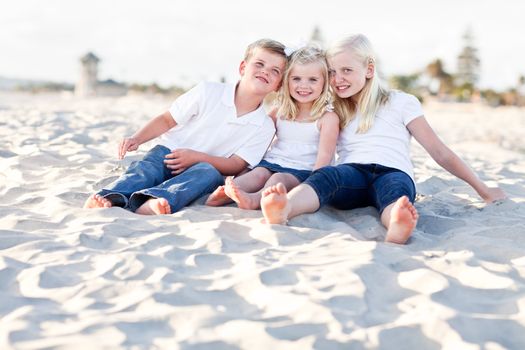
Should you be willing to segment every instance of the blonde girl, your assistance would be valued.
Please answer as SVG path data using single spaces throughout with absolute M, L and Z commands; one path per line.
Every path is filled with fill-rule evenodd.
M 307 178 L 313 171 L 333 163 L 340 123 L 339 117 L 328 108 L 330 99 L 328 69 L 325 57 L 322 51 L 317 48 L 308 46 L 295 51 L 290 58 L 278 99 L 279 107 L 270 113 L 276 125 L 276 139 L 262 161 L 251 171 L 235 178 L 227 178 L 225 186 L 220 186 L 208 199 L 206 204 L 216 206 L 234 201 L 241 209 L 259 209 L 262 190 L 281 182 L 287 190 L 291 190 Z
M 345 38 L 327 50 L 330 75 L 330 83 L 335 95 L 334 108 L 344 121 L 337 147 L 339 165 L 318 169 L 302 184 L 288 193 L 286 186 L 279 184 L 264 190 L 261 207 L 267 223 L 285 223 L 288 219 L 300 214 L 314 212 L 327 203 L 339 209 L 351 209 L 360 207 L 373 206 L 379 211 L 381 221 L 387 229 L 386 241 L 402 244 L 407 241 L 416 225 L 418 214 L 413 204 L 416 192 L 412 164 L 410 160 L 409 147 L 411 135 L 419 142 L 436 162 L 452 174 L 468 183 L 488 203 L 504 198 L 505 194 L 500 188 L 488 188 L 465 163 L 441 141 L 426 121 L 420 103 L 414 96 L 398 91 L 390 91 L 384 87 L 378 76 L 376 58 L 369 40 L 361 34 Z

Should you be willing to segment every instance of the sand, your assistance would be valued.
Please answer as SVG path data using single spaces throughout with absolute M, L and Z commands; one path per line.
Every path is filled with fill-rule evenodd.
M 171 100 L 157 96 L 129 96 L 117 98 L 77 99 L 68 94 L 32 95 L 1 93 L 0 106 L 0 349 L 524 349 L 525 341 L 525 110 L 511 107 L 491 108 L 480 105 L 425 103 L 426 117 L 444 141 L 469 163 L 485 182 L 503 187 L 510 199 L 487 207 L 469 186 L 444 171 L 414 142 L 413 155 L 419 196 L 415 204 L 421 216 L 413 236 L 405 246 L 382 243 L 385 231 L 371 207 L 346 212 L 328 208 L 292 219 L 287 227 L 261 224 L 261 211 L 245 211 L 232 206 L 213 208 L 202 206 L 203 199 L 176 214 L 152 217 L 140 216 L 119 208 L 81 209 L 86 197 L 117 177 L 131 161 L 140 157 L 149 145 L 119 163 L 116 157 L 118 141 L 169 106 Z

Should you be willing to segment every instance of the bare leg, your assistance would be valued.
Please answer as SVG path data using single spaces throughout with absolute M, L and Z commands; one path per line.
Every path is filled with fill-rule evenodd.
M 226 186 L 222 185 L 216 188 L 214 192 L 210 194 L 205 203 L 205 205 L 212 206 L 220 206 L 234 202 L 231 198 L 226 195 L 225 191 L 225 187 Z M 229 178 L 228 176 L 227 181 Z
M 260 191 L 253 193 L 249 193 L 240 189 L 236 186 L 235 181 L 227 181 L 225 188 L 226 194 L 238 204 L 239 208 L 244 209 L 259 209 L 262 193 L 266 188 L 282 183 L 285 187 L 287 192 L 300 184 L 299 180 L 293 175 L 285 173 L 274 173 L 266 182 Z
M 261 204 L 261 208 L 266 222 L 270 224 L 285 224 L 287 220 L 301 214 L 314 212 L 320 208 L 319 199 L 316 192 L 310 186 L 303 184 L 296 187 L 287 193 L 285 186 L 280 183 L 276 185 L 269 187 L 262 192 Z
M 145 215 L 153 215 L 170 214 L 171 210 L 170 206 L 165 198 L 152 198 L 148 200 L 135 211 L 135 213 Z
M 226 182 L 233 179 L 233 184 L 240 190 L 249 193 L 259 191 L 271 175 L 271 172 L 262 167 L 256 167 L 254 170 L 246 171 L 235 177 L 231 176 L 226 179 Z M 206 200 L 205 204 L 211 206 L 221 206 L 233 202 L 232 198 L 227 195 L 225 191 L 225 186 L 219 186 Z
M 234 177 L 234 181 L 236 186 L 242 190 L 246 192 L 251 193 L 256 192 L 262 189 L 265 184 L 272 174 L 270 171 L 265 168 L 261 167 L 257 167 L 252 170 L 240 176 Z
M 405 195 L 393 203 L 386 207 L 381 216 L 381 220 L 383 224 L 387 229 L 387 234 L 385 240 L 387 242 L 402 244 L 406 243 L 415 227 L 418 219 L 418 214 L 415 208 Z
M 244 191 L 237 185 L 233 179 L 228 178 L 226 181 L 224 192 L 230 199 L 237 203 L 238 207 L 242 209 L 250 209 L 254 210 L 259 208 L 260 196 L 260 192 L 253 193 L 249 193 Z
M 84 204 L 83 208 L 107 208 L 112 207 L 112 202 L 107 199 L 97 194 L 93 194 L 88 198 Z

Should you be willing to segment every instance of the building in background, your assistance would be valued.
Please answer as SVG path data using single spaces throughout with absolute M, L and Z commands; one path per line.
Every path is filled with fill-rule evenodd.
M 94 53 L 89 52 L 80 59 L 81 66 L 79 78 L 75 86 L 75 95 L 81 97 L 104 96 L 121 96 L 127 94 L 128 89 L 126 85 L 110 79 L 103 81 L 98 81 L 98 64 L 100 60 Z

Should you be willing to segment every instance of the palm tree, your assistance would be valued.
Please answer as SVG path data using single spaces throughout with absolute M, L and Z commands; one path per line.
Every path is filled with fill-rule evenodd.
M 454 87 L 453 77 L 448 73 L 444 70 L 442 61 L 440 59 L 436 59 L 426 66 L 426 72 L 430 77 L 431 79 L 438 82 L 438 86 L 437 93 L 440 95 L 447 94 L 451 93 Z

